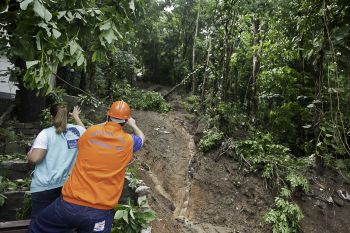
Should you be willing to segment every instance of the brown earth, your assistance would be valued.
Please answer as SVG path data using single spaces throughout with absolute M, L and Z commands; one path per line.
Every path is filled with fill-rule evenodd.
M 141 177 L 152 190 L 149 198 L 151 207 L 156 211 L 158 218 L 152 224 L 152 233 L 198 233 L 271 232 L 271 226 L 262 223 L 262 217 L 269 207 L 273 204 L 274 194 L 268 189 L 265 181 L 256 175 L 248 173 L 234 160 L 223 155 L 217 160 L 218 151 L 205 154 L 198 151 L 194 142 L 194 135 L 197 129 L 198 121 L 197 117 L 188 113 L 181 108 L 181 101 L 174 101 L 172 106 L 177 110 L 166 114 L 161 114 L 153 112 L 135 111 L 134 116 L 147 138 L 142 151 L 138 155 L 141 162 Z M 350 232 L 349 216 L 350 212 L 350 202 L 339 199 L 335 191 L 340 188 L 350 191 L 349 183 L 341 176 L 329 172 L 325 177 L 314 177 L 311 186 L 312 191 L 307 195 L 301 194 L 296 200 L 302 209 L 305 216 L 302 222 L 302 228 L 305 233 L 333 232 L 344 233 Z M 334 200 L 330 204 L 326 201 L 331 195 Z

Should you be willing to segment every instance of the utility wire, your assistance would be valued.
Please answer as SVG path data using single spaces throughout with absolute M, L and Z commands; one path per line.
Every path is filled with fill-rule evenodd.
M 70 83 L 66 81 L 57 75 L 58 74 L 53 73 L 54 76 L 55 74 L 55 77 L 71 87 L 78 90 L 83 93 L 90 97 L 96 101 L 100 102 L 102 104 L 100 105 L 105 105 L 104 102 L 99 99 L 91 94 L 91 93 L 85 91 L 78 87 L 77 87 Z

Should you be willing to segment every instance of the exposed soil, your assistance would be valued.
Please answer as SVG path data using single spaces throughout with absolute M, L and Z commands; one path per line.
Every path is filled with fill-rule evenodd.
M 166 114 L 151 112 L 135 111 L 135 118 L 147 137 L 143 151 L 138 155 L 142 165 L 141 177 L 152 190 L 149 198 L 151 207 L 157 212 L 158 218 L 152 224 L 152 232 L 157 233 L 189 233 L 204 232 L 208 233 L 251 232 L 271 232 L 271 227 L 262 223 L 262 217 L 274 201 L 274 194 L 267 188 L 264 180 L 253 174 L 248 173 L 234 160 L 222 155 L 219 160 L 215 162 L 218 152 L 212 152 L 205 155 L 197 150 L 193 138 L 196 131 L 198 120 L 195 116 L 188 113 L 181 107 L 181 101 L 177 100 L 172 102 L 176 110 Z M 311 183 L 311 193 L 307 196 L 302 194 L 295 199 L 302 209 L 305 216 L 302 225 L 303 231 L 307 233 L 329 232 L 350 233 L 349 217 L 350 213 L 350 202 L 337 198 L 336 190 L 340 188 L 350 191 L 349 183 L 339 175 L 330 173 L 323 178 L 314 177 Z M 331 195 L 334 200 L 330 204 L 326 201 Z
M 303 210 L 304 216 L 302 223 L 302 229 L 308 233 L 328 233 L 339 232 L 346 233 L 350 232 L 350 224 L 349 220 L 350 212 L 350 201 L 342 200 L 337 193 L 337 190 L 345 190 L 350 191 L 350 183 L 348 179 L 332 171 L 326 171 L 324 175 L 321 178 L 310 174 L 311 192 L 306 196 L 304 195 L 297 199 L 296 200 Z
M 263 180 L 248 174 L 241 173 L 237 164 L 227 157 L 223 157 L 216 163 L 211 155 L 204 155 L 197 151 L 191 132 L 195 132 L 195 125 L 190 124 L 195 121 L 193 116 L 185 113 L 173 112 L 166 114 L 160 114 L 152 112 L 135 112 L 135 118 L 146 135 L 147 139 L 140 158 L 143 166 L 142 178 L 153 190 L 150 200 L 150 205 L 158 213 L 158 219 L 153 222 L 153 232 L 157 233 L 194 232 L 268 232 L 268 226 L 261 224 L 261 217 L 273 200 L 268 190 L 264 188 Z

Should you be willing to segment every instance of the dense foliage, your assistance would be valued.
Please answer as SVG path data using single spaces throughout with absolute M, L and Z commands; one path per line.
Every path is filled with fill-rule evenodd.
M 103 1 L 103 5 L 93 0 L 85 1 L 62 1 L 28 0 L 20 1 L 10 0 L 8 1 L 2 1 L 0 19 L 2 23 L 0 29 L 4 32 L 0 39 L 0 45 L 1 51 L 5 52 L 14 64 L 24 73 L 23 78 L 18 76 L 27 87 L 37 89 L 44 89 L 49 93 L 53 88 L 55 84 L 55 76 L 58 66 L 65 67 L 70 67 L 79 70 L 88 70 L 94 61 L 106 59 L 106 51 L 115 51 L 117 47 L 117 40 L 120 45 L 123 38 L 121 32 L 129 27 L 130 21 L 129 16 L 135 15 L 137 12 L 134 1 L 120 1 L 116 5 L 114 1 Z
M 169 2 L 146 2 L 146 13 L 136 25 L 135 54 L 142 63 L 145 73 L 144 78 L 162 83 L 180 83 L 194 94 L 186 107 L 194 113 L 206 114 L 209 118 L 209 127 L 199 144 L 200 149 L 207 151 L 217 146 L 223 138 L 239 139 L 240 156 L 250 169 L 258 172 L 273 184 L 277 184 L 279 191 L 283 188 L 290 190 L 292 194 L 296 187 L 307 192 L 308 183 L 303 171 L 315 167 L 318 172 L 324 171 L 325 166 L 349 174 L 350 141 L 349 108 L 350 68 L 347 59 L 350 53 L 350 7 L 346 0 L 326 1 L 301 0 L 293 1 L 272 0 L 266 1 L 245 1 L 235 0 L 213 1 L 187 1 L 177 0 Z M 280 195 L 265 221 L 273 224 L 274 232 L 295 232 L 302 217 L 300 210 L 291 202 L 290 195 Z M 186 74 L 196 71 L 188 80 Z M 290 215 L 283 219 L 286 210 Z
M 327 167 L 347 175 L 350 170 L 350 90 L 350 68 L 348 60 L 350 53 L 350 8 L 348 0 L 297 0 L 293 1 L 275 0 L 196 0 L 150 1 L 123 0 L 87 1 L 5 0 L 0 3 L 0 31 L 4 32 L 0 39 L 0 47 L 18 68 L 13 72 L 26 87 L 52 92 L 55 82 L 71 94 L 81 94 L 77 86 L 88 93 L 87 97 L 81 96 L 82 101 L 96 103 L 90 94 L 103 100 L 121 98 L 130 102 L 133 107 L 148 110 L 168 111 L 169 107 L 158 93 L 141 91 L 132 86 L 137 81 L 149 81 L 170 85 L 181 84 L 191 95 L 187 109 L 199 115 L 206 115 L 209 119 L 209 127 L 199 144 L 200 149 L 207 151 L 218 146 L 223 139 L 233 138 L 239 149 L 241 158 L 251 170 L 258 172 L 272 184 L 277 186 L 280 194 L 265 220 L 273 225 L 274 232 L 295 232 L 302 215 L 290 198 L 296 187 L 307 192 L 308 184 L 302 171 L 308 168 L 315 168 L 320 173 Z
M 209 150 L 214 148 L 219 145 L 218 144 L 223 138 L 223 133 L 219 131 L 215 128 L 212 128 L 204 132 L 204 135 L 199 142 L 198 147 L 201 150 L 205 152 L 209 151 Z

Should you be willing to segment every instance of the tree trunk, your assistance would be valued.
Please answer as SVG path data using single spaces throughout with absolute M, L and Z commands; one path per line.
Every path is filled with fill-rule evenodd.
M 257 108 L 257 104 L 256 91 L 257 87 L 256 86 L 256 81 L 257 77 L 260 67 L 259 57 L 258 50 L 256 47 L 260 42 L 260 35 L 259 37 L 260 29 L 260 20 L 254 17 L 253 20 L 253 42 L 254 50 L 252 64 L 252 69 L 251 96 L 251 101 L 252 109 L 251 107 L 252 112 L 255 112 Z
M 226 93 L 225 92 L 226 86 L 224 89 L 223 86 L 225 81 L 223 81 L 227 78 L 226 75 L 226 62 L 228 58 L 227 50 L 228 38 L 228 23 L 226 20 L 224 31 L 224 37 L 223 46 L 224 52 L 222 61 L 221 78 L 220 76 L 219 86 L 218 88 L 220 93 L 223 100 L 225 100 Z
M 56 64 L 51 64 L 50 67 L 52 71 L 51 77 L 50 78 L 49 83 L 52 88 L 55 88 L 56 86 L 56 76 L 58 67 L 58 63 L 54 63 Z
M 316 101 L 313 120 L 313 132 L 315 140 L 316 168 L 317 173 L 321 175 L 322 173 L 323 175 L 324 165 L 324 160 L 322 156 L 319 152 L 317 146 L 319 142 L 319 137 L 321 132 L 320 128 L 320 124 L 322 120 L 323 107 L 322 100 L 322 96 L 323 80 L 325 79 L 324 62 L 325 50 L 324 52 L 325 47 L 325 43 L 323 44 L 319 53 L 319 57 L 317 58 L 316 69 L 316 74 L 314 78 L 315 86 L 315 103 Z M 327 27 L 328 26 L 324 25 L 323 35 L 324 41 L 324 43 L 327 41 Z M 328 22 L 324 22 L 325 24 Z M 326 7 L 326 5 L 323 6 Z
M 195 28 L 195 32 L 193 41 L 192 56 L 192 70 L 193 72 L 196 68 L 195 56 L 196 48 L 196 43 L 198 31 L 199 18 L 200 14 L 200 8 L 201 0 L 199 0 L 198 3 L 198 8 L 196 22 Z M 195 94 L 196 84 L 196 77 L 194 73 L 192 76 L 192 94 Z
M 27 123 L 30 122 L 40 121 L 40 116 L 46 104 L 46 97 L 42 93 L 35 90 L 30 90 L 25 87 L 23 81 L 23 74 L 26 69 L 25 61 L 19 58 L 14 62 L 15 66 L 21 68 L 19 69 L 23 71 L 17 79 L 19 83 L 19 89 L 16 93 L 16 108 L 17 114 L 19 121 Z
M 21 72 L 17 77 L 18 85 L 19 89 L 16 93 L 16 113 L 20 121 L 25 123 L 30 122 L 39 121 L 42 110 L 45 108 L 46 98 L 44 95 L 36 90 L 31 90 L 27 89 L 24 85 L 23 78 L 24 73 L 26 70 L 26 65 L 25 60 L 19 57 L 13 57 L 9 60 L 17 67 L 18 67 Z M 12 0 L 10 5 L 9 3 L 8 12 L 15 12 L 20 9 L 20 3 Z M 9 26 L 8 34 L 10 35 L 12 34 L 11 29 L 17 28 L 14 22 L 10 28 Z M 38 96 L 36 95 L 38 92 Z M 10 44 L 11 46 L 11 39 Z
M 322 174 L 324 166 L 324 161 L 317 149 L 317 147 L 319 136 L 321 132 L 320 128 L 320 124 L 322 119 L 322 108 L 318 106 L 320 104 L 316 104 L 314 112 L 313 123 L 313 132 L 315 140 L 316 152 L 316 163 L 317 173 Z M 324 52 L 322 49 L 319 54 L 320 55 L 319 59 L 317 63 L 317 70 L 319 75 L 315 77 L 315 102 L 321 103 L 322 99 L 322 89 L 324 77 L 324 69 L 323 64 L 324 56 Z
M 206 81 L 208 73 L 209 64 L 211 51 L 211 32 L 208 36 L 208 46 L 206 62 L 203 78 L 202 87 L 201 97 L 200 100 L 201 109 L 203 112 L 204 108 L 204 101 L 206 89 Z
M 83 71 L 81 72 L 81 76 L 79 84 L 79 88 L 85 91 L 86 89 L 86 73 L 87 72 Z
M 346 93 L 350 93 L 350 69 L 348 72 L 348 92 Z M 350 106 L 350 94 L 348 94 L 348 105 L 346 106 Z
M 89 90 L 91 93 L 95 93 L 96 85 L 95 80 L 96 68 L 96 64 L 94 63 L 89 63 L 91 64 L 87 66 L 87 75 L 89 82 Z

